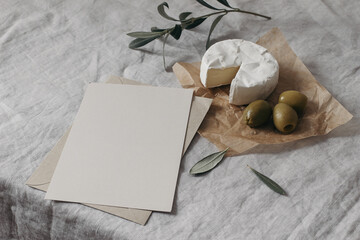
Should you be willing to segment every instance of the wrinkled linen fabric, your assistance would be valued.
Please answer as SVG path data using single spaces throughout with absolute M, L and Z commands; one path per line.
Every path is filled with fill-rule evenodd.
M 52 1 L 38 0 L 24 1 L 2 0 L 0 4 L 0 239 L 277 239 L 359 239 L 360 233 L 360 119 L 360 14 L 360 4 L 359 0 L 293 1 L 287 0 L 265 1 L 258 0 L 228 1 L 234 6 L 272 16 L 272 20 L 268 21 L 254 16 L 232 13 L 224 17 L 212 34 L 213 43 L 220 40 L 238 38 L 254 41 L 274 27 L 279 27 L 286 37 L 291 47 L 318 80 L 354 117 L 350 122 L 336 129 L 326 136 L 315 137 L 280 145 L 259 146 L 240 156 L 228 158 L 213 171 L 201 177 L 190 176 L 188 172 L 192 165 L 203 157 L 217 150 L 211 143 L 197 135 L 182 160 L 172 213 L 153 213 L 145 227 L 82 205 L 44 200 L 44 193 L 26 186 L 25 182 L 45 156 L 70 126 L 78 109 L 88 82 L 104 82 L 111 74 L 158 86 L 181 87 L 174 74 L 163 69 L 162 56 L 162 40 L 156 40 L 139 51 L 129 50 L 128 45 L 132 38 L 125 36 L 127 32 L 149 30 L 152 26 L 163 27 L 171 26 L 173 22 L 165 21 L 157 14 L 156 6 L 163 1 Z M 179 41 L 169 38 L 165 51 L 167 65 L 171 66 L 177 61 L 198 62 L 204 53 L 207 34 L 212 21 L 208 20 L 191 31 L 184 31 Z M 169 1 L 169 14 L 176 16 L 182 11 L 192 11 L 198 16 L 212 11 L 191 0 Z M 247 164 L 278 182 L 289 193 L 287 198 L 273 192 L 257 179 L 246 166 Z

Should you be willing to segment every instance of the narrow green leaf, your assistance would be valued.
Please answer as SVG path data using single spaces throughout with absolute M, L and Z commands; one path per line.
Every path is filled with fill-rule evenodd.
M 227 14 L 222 14 L 224 15 L 220 15 L 216 18 L 215 19 L 212 24 L 210 28 L 206 44 L 206 49 L 208 49 L 210 45 L 210 37 L 212 33 L 216 26 L 222 18 L 222 17 L 226 15 Z
M 225 6 L 229 7 L 230 8 L 234 9 L 235 8 L 231 7 L 227 1 L 228 0 L 217 0 L 217 1 Z
M 130 32 L 132 33 L 127 33 L 128 36 L 136 38 L 145 38 L 158 37 L 164 34 L 161 32 Z
M 201 24 L 201 23 L 207 19 L 208 18 L 203 17 L 205 18 L 193 18 L 188 20 L 190 21 L 183 24 L 183 28 L 188 29 L 186 30 L 192 29 L 196 27 Z
M 162 32 L 168 29 L 160 29 L 156 27 L 152 27 L 151 30 L 151 32 Z
M 264 183 L 271 189 L 277 193 L 281 194 L 286 196 L 287 194 L 278 184 L 266 176 L 260 173 L 254 169 L 249 166 L 248 166 L 263 183 Z
M 169 35 L 169 34 L 168 32 L 165 36 L 163 44 L 163 62 L 164 68 L 166 71 L 166 67 L 165 54 L 165 45 Z
M 146 38 L 137 38 L 130 42 L 129 47 L 129 48 L 134 49 L 141 47 L 160 37 L 161 36 L 156 36 L 158 37 Z
M 196 163 L 190 170 L 190 174 L 194 174 L 193 175 L 207 172 L 211 170 L 217 166 L 222 160 L 224 156 L 228 149 L 228 148 L 223 151 L 217 152 L 209 155 L 204 158 Z
M 174 29 L 170 32 L 171 36 L 173 36 L 177 41 L 180 37 L 182 32 L 182 29 L 181 25 L 177 25 L 179 24 L 175 25 Z
M 167 2 L 164 2 L 160 4 L 160 6 L 159 4 L 157 8 L 160 15 L 165 18 L 169 20 L 175 21 L 179 21 L 178 20 L 173 18 L 174 17 L 170 17 L 165 11 L 165 7 L 164 9 L 165 5 L 168 9 L 169 7 L 169 6 Z
M 210 9 L 217 10 L 221 10 L 210 5 L 203 0 L 196 0 L 197 2 L 206 7 Z
M 183 12 L 179 15 L 179 19 L 182 21 L 185 20 L 188 16 L 192 14 L 192 12 Z

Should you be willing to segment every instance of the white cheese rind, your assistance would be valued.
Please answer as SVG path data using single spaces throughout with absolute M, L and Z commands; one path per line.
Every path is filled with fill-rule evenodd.
M 254 43 L 240 39 L 233 39 L 219 42 L 211 46 L 204 55 L 201 63 L 200 76 L 202 84 L 206 87 L 210 88 L 231 83 L 229 97 L 229 103 L 237 105 L 244 105 L 258 99 L 264 99 L 268 97 L 275 88 L 278 82 L 279 71 L 279 67 L 275 58 L 263 47 Z M 235 73 L 234 71 L 229 71 L 229 68 L 233 68 L 239 66 L 239 70 Z M 221 71 L 224 71 L 224 78 L 226 75 L 226 79 L 220 79 Z M 212 76 L 212 73 L 211 69 L 216 69 L 216 76 Z M 234 75 L 232 80 L 229 74 L 230 72 Z

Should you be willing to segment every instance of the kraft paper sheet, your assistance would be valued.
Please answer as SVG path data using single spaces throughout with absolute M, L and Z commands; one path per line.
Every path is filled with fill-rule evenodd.
M 185 88 L 194 88 L 194 94 L 197 96 L 212 98 L 213 102 L 210 109 L 198 131 L 200 135 L 206 138 L 216 145 L 220 150 L 229 147 L 228 156 L 238 155 L 243 152 L 260 144 L 271 144 L 284 143 L 298 140 L 313 136 L 324 135 L 328 133 L 335 128 L 349 121 L 353 116 L 318 82 L 300 59 L 296 55 L 290 47 L 281 31 L 277 28 L 273 28 L 256 42 L 266 48 L 278 61 L 280 68 L 280 73 L 278 85 L 272 94 L 267 99 L 274 107 L 278 101 L 278 97 L 283 91 L 290 90 L 296 90 L 301 92 L 308 97 L 308 104 L 304 114 L 300 119 L 297 128 L 293 133 L 286 135 L 282 134 L 276 130 L 271 121 L 265 126 L 258 128 L 251 128 L 241 123 L 242 113 L 246 106 L 237 106 L 229 104 L 229 85 L 212 89 L 208 89 L 203 86 L 200 80 L 200 63 L 192 63 L 178 62 L 173 67 L 174 72 L 182 86 Z

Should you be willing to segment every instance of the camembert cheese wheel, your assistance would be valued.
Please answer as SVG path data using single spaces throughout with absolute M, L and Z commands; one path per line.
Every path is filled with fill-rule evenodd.
M 210 88 L 230 84 L 229 103 L 236 105 L 244 105 L 259 99 L 266 99 L 272 92 L 275 88 L 278 82 L 279 72 L 279 65 L 275 58 L 263 47 L 254 43 L 240 39 L 233 39 L 219 42 L 213 45 L 207 50 L 202 59 L 200 73 L 201 82 L 205 87 Z

